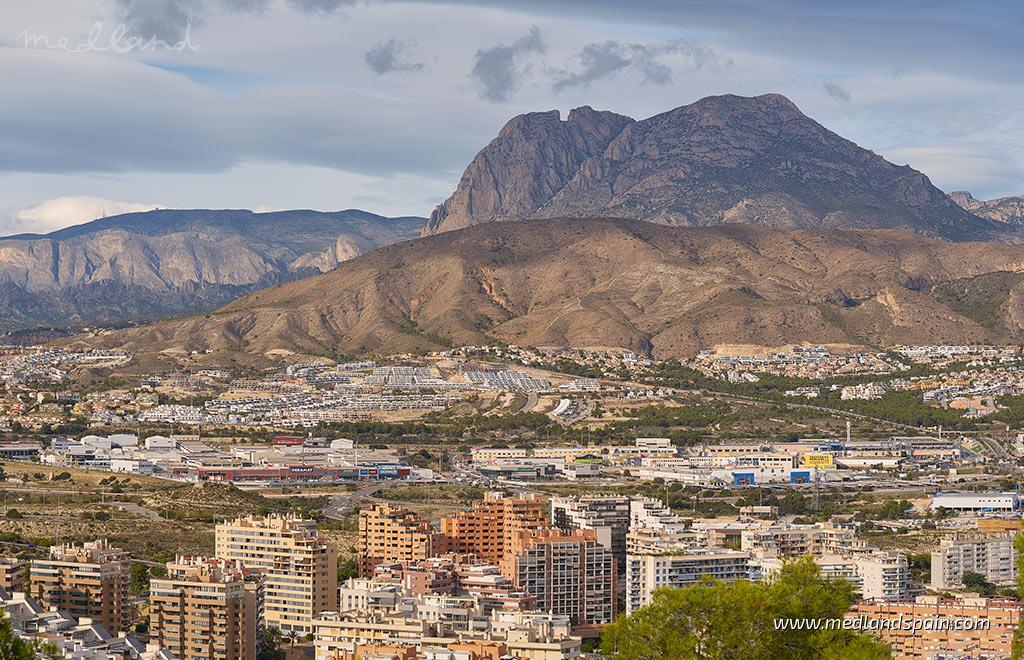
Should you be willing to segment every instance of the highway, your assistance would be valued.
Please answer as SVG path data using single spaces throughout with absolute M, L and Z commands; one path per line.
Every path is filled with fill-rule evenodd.
M 375 483 L 361 488 L 348 494 L 331 496 L 329 503 L 324 507 L 323 512 L 326 517 L 338 520 L 343 520 L 347 512 L 354 507 L 362 499 L 370 497 L 387 487 L 389 483 Z

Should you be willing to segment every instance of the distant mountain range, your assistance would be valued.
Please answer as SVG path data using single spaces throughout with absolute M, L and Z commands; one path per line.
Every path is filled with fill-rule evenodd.
M 899 231 L 812 229 L 790 231 L 741 225 L 694 228 L 669 227 L 632 220 L 558 218 L 482 224 L 380 249 L 343 263 L 328 273 L 251 294 L 212 313 L 89 337 L 88 345 L 125 348 L 133 352 L 200 350 L 259 353 L 280 349 L 317 354 L 391 353 L 494 342 L 541 346 L 620 347 L 664 357 L 683 357 L 724 342 L 773 346 L 800 341 L 886 346 L 899 343 L 972 343 L 1020 341 L 1024 321 L 1024 245 L 947 242 Z
M 157 210 L 109 217 L 43 235 L 29 234 L 0 238 L 0 332 L 46 325 L 65 326 L 153 318 L 211 309 L 266 286 L 323 272 L 363 252 L 420 235 L 426 219 L 414 217 L 388 218 L 357 210 L 322 212 L 303 210 L 259 213 L 243 210 Z
M 619 217 L 680 226 L 704 226 L 738 222 L 780 228 L 868 228 L 901 229 L 951 240 L 1018 240 L 1004 221 L 976 215 L 950 200 L 921 173 L 908 166 L 898 166 L 819 125 L 783 96 L 772 94 L 750 98 L 729 95 L 709 97 L 641 121 L 584 107 L 571 111 L 564 122 L 557 111 L 529 113 L 512 118 L 468 166 L 454 193 L 431 214 L 425 235 L 491 222 L 516 221 L 537 217 Z
M 975 199 L 971 193 L 963 191 L 956 191 L 949 194 L 949 198 L 966 210 L 976 215 L 1015 227 L 1024 226 L 1024 196 L 1011 196 L 985 201 Z

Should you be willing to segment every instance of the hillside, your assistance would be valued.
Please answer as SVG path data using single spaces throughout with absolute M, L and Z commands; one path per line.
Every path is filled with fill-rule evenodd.
M 999 244 L 951 243 L 898 231 L 781 230 L 741 225 L 683 229 L 630 220 L 598 219 L 540 219 L 516 223 L 489 223 L 383 248 L 348 261 L 328 273 L 254 293 L 211 313 L 91 337 L 88 344 L 124 348 L 135 353 L 173 349 L 262 352 L 279 348 L 314 353 L 390 353 L 496 341 L 524 345 L 615 346 L 667 357 L 682 357 L 723 342 L 775 345 L 802 341 L 855 344 L 1020 342 L 1024 325 L 1024 247 Z M 986 292 L 984 304 L 976 304 L 978 290 Z
M 453 194 L 432 212 L 424 234 L 433 234 L 483 223 L 521 220 L 534 217 L 620 217 L 681 226 L 704 226 L 738 222 L 780 228 L 867 228 L 900 229 L 951 240 L 1013 239 L 1006 224 L 980 218 L 952 202 L 921 173 L 908 166 L 898 166 L 822 127 L 782 95 L 770 94 L 751 98 L 730 95 L 709 97 L 641 121 L 587 107 L 574 109 L 563 122 L 557 111 L 530 113 L 514 117 L 470 163 Z
M 425 221 L 419 217 L 387 218 L 356 210 L 327 213 L 303 210 L 262 213 L 240 210 L 160 210 L 109 217 L 43 235 L 30 234 L 0 238 L 0 331 L 47 325 L 73 325 L 165 316 L 214 308 L 257 289 L 331 269 L 339 263 L 363 252 L 417 236 Z
M 981 217 L 1014 226 L 1024 225 L 1024 196 L 1011 196 L 988 200 L 977 200 L 970 192 L 962 191 L 956 191 L 949 194 L 949 198 L 963 208 Z

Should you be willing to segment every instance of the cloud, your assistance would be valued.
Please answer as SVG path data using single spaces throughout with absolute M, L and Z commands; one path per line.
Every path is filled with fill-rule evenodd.
M 15 211 L 13 218 L 13 227 L 31 227 L 32 231 L 50 231 L 108 216 L 131 212 L 150 211 L 163 205 L 152 203 L 134 203 L 89 196 L 65 196 L 47 200 L 33 207 Z
M 482 99 L 496 103 L 505 103 L 518 88 L 530 69 L 526 61 L 530 55 L 546 52 L 538 27 L 533 26 L 528 33 L 509 45 L 499 44 L 490 48 L 477 50 L 473 59 L 473 66 L 469 75 L 476 92 Z
M 838 84 L 830 82 L 823 82 L 823 87 L 827 95 L 833 98 L 848 102 L 851 100 L 851 96 L 848 90 Z
M 426 67 L 421 63 L 411 61 L 405 57 L 406 44 L 393 38 L 391 38 L 377 43 L 364 54 L 364 59 L 371 71 L 378 75 L 399 71 L 417 71 L 422 70 Z
M 556 70 L 553 88 L 556 92 L 575 87 L 589 88 L 593 83 L 613 76 L 624 69 L 632 68 L 639 72 L 643 81 L 659 85 L 667 84 L 672 81 L 673 69 L 662 59 L 674 57 L 684 59 L 686 65 L 695 70 L 707 66 L 728 66 L 732 60 L 684 38 L 653 46 L 609 40 L 604 42 L 586 44 L 573 58 L 579 62 L 579 67 L 576 71 Z
M 200 25 L 212 14 L 239 14 L 262 15 L 274 0 L 115 0 L 115 7 L 129 34 L 146 39 L 156 38 L 169 43 L 176 42 L 184 37 L 189 27 Z M 358 0 L 287 0 L 287 6 L 300 13 L 316 15 L 332 15 L 344 7 L 354 6 Z
M 905 163 L 925 173 L 937 187 L 945 191 L 958 190 L 968 190 L 981 200 L 997 196 L 1003 191 L 1015 189 L 1024 177 L 1024 172 L 1013 156 L 1005 152 L 1005 146 L 990 146 L 982 144 L 956 145 L 943 144 L 934 146 L 920 145 L 887 149 L 882 152 L 883 157 L 897 164 Z

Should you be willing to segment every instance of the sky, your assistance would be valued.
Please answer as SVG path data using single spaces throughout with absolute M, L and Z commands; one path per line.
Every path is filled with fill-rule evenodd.
M 919 168 L 944 190 L 968 190 L 981 199 L 1024 193 L 1024 7 L 1017 2 L 809 2 L 793 0 L 518 0 L 514 2 L 367 0 L 11 0 L 0 5 L 0 234 L 47 231 L 106 215 L 149 208 L 362 209 L 387 215 L 426 215 L 453 190 L 469 160 L 517 113 L 588 106 L 644 118 L 713 94 L 782 93 L 825 126 L 894 162 Z

